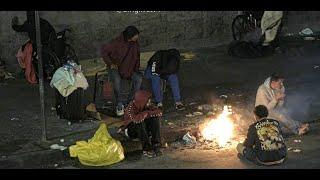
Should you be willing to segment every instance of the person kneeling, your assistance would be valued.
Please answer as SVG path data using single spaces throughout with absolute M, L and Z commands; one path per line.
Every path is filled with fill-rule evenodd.
M 281 129 L 278 120 L 269 119 L 267 118 L 268 114 L 268 110 L 264 105 L 260 105 L 255 107 L 254 112 L 254 117 L 258 121 L 251 125 L 250 124 L 246 140 L 242 143 L 238 143 L 237 150 L 240 156 L 246 158 L 246 159 L 259 165 L 274 165 L 282 163 L 286 157 L 287 153 L 287 149 L 283 138 Z
M 143 90 L 138 90 L 135 94 L 134 98 L 125 109 L 124 114 L 124 125 L 120 128 L 118 132 L 125 132 L 126 135 L 133 139 L 138 137 L 142 143 L 142 147 L 143 155 L 150 157 L 158 156 L 162 155 L 161 149 L 160 121 L 160 117 L 162 116 L 162 111 L 158 107 L 151 105 L 151 93 L 147 91 Z M 151 136 L 151 143 L 150 140 L 150 134 Z

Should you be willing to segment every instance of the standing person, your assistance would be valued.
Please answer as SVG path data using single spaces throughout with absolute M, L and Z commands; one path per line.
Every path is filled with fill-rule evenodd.
M 134 26 L 127 26 L 120 36 L 113 40 L 109 43 L 102 47 L 102 56 L 105 63 L 106 63 L 109 70 L 110 76 L 113 81 L 114 88 L 116 101 L 117 103 L 116 112 L 118 116 L 122 116 L 124 113 L 124 102 L 120 99 L 121 89 L 121 81 L 124 79 L 129 79 L 133 81 L 133 86 L 129 92 L 128 101 L 132 100 L 135 92 L 140 89 L 142 81 L 142 77 L 139 72 L 140 62 L 140 48 L 138 40 L 140 31 Z
M 249 126 L 246 140 L 244 142 L 237 145 L 237 150 L 240 156 L 244 157 L 248 160 L 253 162 L 257 164 L 266 165 L 274 165 L 283 163 L 286 157 L 287 153 L 287 149 L 283 138 L 281 129 L 278 120 L 269 119 L 267 118 L 268 114 L 268 110 L 264 105 L 260 105 L 255 107 L 254 111 L 254 115 L 256 122 Z
M 152 106 L 151 101 L 151 93 L 147 91 L 142 90 L 138 90 L 135 94 L 134 98 L 125 109 L 125 112 L 123 117 L 124 121 L 124 125 L 120 128 L 118 132 L 122 132 L 125 131 L 126 135 L 133 139 L 138 138 L 141 140 L 142 144 L 143 155 L 145 155 L 149 157 L 158 156 L 162 155 L 161 149 L 160 118 L 162 116 L 162 112 L 157 106 Z M 151 134 L 151 142 L 149 138 Z
M 263 84 L 259 86 L 256 97 L 255 106 L 262 105 L 266 106 L 268 109 L 271 118 L 279 120 L 283 129 L 284 132 L 289 133 L 297 134 L 301 135 L 306 133 L 307 132 L 309 128 L 309 124 L 303 124 L 294 120 L 289 117 L 285 108 L 284 109 L 285 93 L 285 88 L 283 84 L 284 78 L 278 74 L 274 74 L 267 78 Z
M 148 62 L 148 65 L 145 72 L 146 78 L 151 80 L 153 94 L 158 107 L 162 109 L 163 94 L 161 86 L 161 79 L 168 81 L 170 85 L 172 90 L 176 110 L 181 110 L 185 109 L 181 101 L 181 97 L 180 93 L 179 82 L 177 74 L 179 69 L 180 61 L 180 52 L 176 49 L 170 49 L 168 50 L 159 50 L 152 56 Z

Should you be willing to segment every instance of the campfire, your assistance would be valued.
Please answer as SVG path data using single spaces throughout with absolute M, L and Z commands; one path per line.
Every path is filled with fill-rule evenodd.
M 232 111 L 231 106 L 229 106 L 225 105 L 221 114 L 216 117 L 218 118 L 211 119 L 203 125 L 200 131 L 203 138 L 208 141 L 213 141 L 217 143 L 220 147 L 224 147 L 225 146 L 231 141 L 235 134 L 235 125 L 231 116 L 232 115 Z

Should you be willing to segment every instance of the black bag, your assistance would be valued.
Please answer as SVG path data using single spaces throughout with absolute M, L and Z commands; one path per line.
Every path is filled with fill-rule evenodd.
M 56 109 L 57 113 L 61 120 L 62 119 L 66 119 L 72 122 L 77 122 L 81 120 L 85 119 L 85 104 L 83 99 L 84 97 L 84 91 L 82 88 L 78 88 L 78 89 L 71 93 L 68 97 L 64 97 L 60 94 L 58 90 L 55 89 L 56 97 Z
M 243 58 L 252 58 L 261 57 L 263 54 L 261 45 L 255 45 L 254 43 L 242 41 L 234 41 L 230 43 L 228 49 L 228 53 L 231 57 L 232 56 Z

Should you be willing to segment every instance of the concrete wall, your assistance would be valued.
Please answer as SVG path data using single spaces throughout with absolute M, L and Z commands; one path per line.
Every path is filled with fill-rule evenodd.
M 74 31 L 69 35 L 70 43 L 75 49 L 81 59 L 97 57 L 102 44 L 107 42 L 118 35 L 127 25 L 136 25 L 141 32 L 140 42 L 141 42 L 142 51 L 146 51 L 172 47 L 181 48 L 194 48 L 208 46 L 212 46 L 227 43 L 232 39 L 230 26 L 233 18 L 237 15 L 238 11 L 213 11 L 209 12 L 197 11 L 184 11 L 140 12 L 95 11 L 41 11 L 40 16 L 48 20 L 55 28 L 58 31 L 66 27 L 70 28 Z M 2 11 L 0 14 L 0 55 L 10 64 L 17 64 L 14 55 L 19 47 L 27 38 L 26 34 L 16 33 L 11 28 L 11 18 L 17 15 L 22 23 L 25 19 L 25 12 L 17 11 L 10 12 Z
M 128 12 L 106 11 L 43 11 L 39 14 L 51 23 L 57 31 L 61 30 L 66 27 L 70 28 L 74 31 L 69 36 L 70 43 L 75 49 L 80 59 L 98 57 L 100 46 L 118 35 L 127 25 L 136 25 L 141 31 L 141 40 L 142 51 L 146 51 L 167 48 L 195 48 L 213 46 L 229 43 L 232 39 L 231 28 L 231 24 L 233 19 L 240 11 L 173 11 L 151 12 Z M 21 11 L 0 11 L 0 56 L 10 65 L 17 67 L 17 63 L 15 58 L 15 54 L 20 45 L 27 39 L 27 35 L 14 32 L 11 28 L 11 20 L 13 16 L 18 16 L 21 22 L 25 21 L 25 12 Z M 320 13 L 317 11 L 290 11 L 286 17 L 284 28 L 284 32 L 297 32 L 305 27 L 310 27 L 316 30 L 320 29 L 319 24 Z

